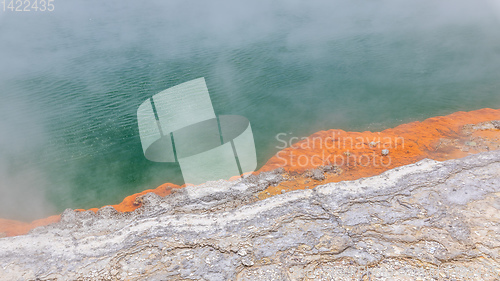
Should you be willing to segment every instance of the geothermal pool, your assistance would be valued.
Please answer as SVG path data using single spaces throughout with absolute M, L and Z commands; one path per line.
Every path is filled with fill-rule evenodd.
M 195 1 L 176 1 L 124 4 L 116 0 L 106 2 L 77 0 L 70 3 L 57 2 L 53 13 L 0 12 L 0 217 L 27 221 L 62 212 L 65 208 L 89 208 L 118 203 L 126 196 L 168 182 L 184 184 L 177 164 L 149 162 L 143 155 L 137 125 L 136 109 L 144 100 L 165 89 L 196 78 L 205 77 L 216 115 L 243 115 L 250 121 L 254 135 L 259 167 L 293 138 L 300 138 L 321 130 L 335 128 L 350 131 L 377 131 L 429 117 L 482 108 L 500 108 L 500 7 L 493 1 L 332 1 L 319 1 L 315 4 L 305 1 L 254 1 L 244 4 Z

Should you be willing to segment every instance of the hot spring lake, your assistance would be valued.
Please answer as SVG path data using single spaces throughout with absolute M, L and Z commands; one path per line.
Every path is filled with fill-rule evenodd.
M 199 77 L 205 77 L 216 115 L 243 115 L 250 121 L 255 140 L 259 168 L 283 146 L 275 137 L 282 132 L 281 139 L 307 136 L 317 131 L 335 128 L 351 131 L 377 131 L 429 117 L 482 108 L 500 108 L 500 6 L 493 1 L 367 1 L 249 1 L 242 3 L 219 1 L 160 1 L 124 3 L 114 0 L 105 2 L 76 0 L 70 2 L 56 1 L 54 12 L 0 12 L 0 218 L 31 220 L 62 212 L 65 208 L 88 208 L 120 203 L 125 196 L 168 182 L 184 184 L 177 164 L 149 162 L 143 155 L 138 129 L 136 111 L 142 102 L 162 90 Z

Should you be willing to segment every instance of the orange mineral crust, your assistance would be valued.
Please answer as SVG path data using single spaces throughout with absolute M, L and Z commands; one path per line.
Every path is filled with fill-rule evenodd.
M 341 130 L 320 131 L 279 152 L 268 161 L 257 173 L 280 168 L 284 169 L 284 181 L 275 186 L 271 186 L 259 194 L 259 199 L 296 189 L 312 188 L 320 184 L 373 176 L 393 168 L 413 163 L 426 158 L 442 161 L 449 159 L 464 157 L 471 154 L 500 148 L 500 109 L 491 109 L 487 108 L 469 112 L 457 112 L 447 116 L 429 118 L 421 122 L 413 122 L 379 132 L 348 132 Z M 30 230 L 38 226 L 45 225 L 59 221 L 61 216 L 57 215 L 29 223 L 0 219 L 0 237 L 26 234 Z M 150 192 L 163 196 L 170 194 L 173 189 L 185 187 L 167 183 L 153 189 L 149 189 L 126 197 L 120 204 L 112 205 L 117 211 L 130 212 L 141 206 L 141 196 Z M 92 211 L 97 212 L 98 208 L 93 208 Z
M 55 215 L 47 218 L 36 220 L 30 223 L 22 222 L 14 220 L 0 219 L 0 237 L 21 235 L 27 233 L 31 230 L 39 226 L 42 226 L 57 222 L 60 220 L 60 215 Z
M 379 132 L 348 132 L 341 130 L 320 131 L 279 152 L 262 167 L 259 171 L 268 171 L 280 168 L 284 169 L 287 180 L 260 193 L 259 198 L 264 198 L 291 190 L 309 188 L 329 182 L 336 182 L 374 176 L 393 168 L 414 163 L 425 158 L 441 161 L 451 159 L 460 158 L 471 154 L 500 148 L 500 109 L 486 109 L 467 112 L 457 112 L 447 116 L 429 118 L 421 122 L 412 122 Z M 321 172 L 319 177 L 315 177 L 313 172 L 319 168 Z
M 34 222 L 29 223 L 12 220 L 0 219 L 0 238 L 4 236 L 11 236 L 22 235 L 39 226 L 47 225 L 56 222 L 60 221 L 60 215 L 55 215 L 50 217 L 33 221 Z M 123 212 L 129 212 L 134 210 L 141 206 L 141 196 L 150 192 L 152 192 L 160 196 L 165 196 L 171 193 L 172 189 L 181 188 L 180 186 L 169 183 L 161 185 L 155 189 L 148 189 L 136 194 L 131 195 L 127 197 L 120 203 L 116 205 L 110 205 L 117 210 Z M 100 209 L 97 208 L 92 208 L 88 210 L 96 212 Z M 78 211 L 86 211 L 83 209 L 75 209 Z

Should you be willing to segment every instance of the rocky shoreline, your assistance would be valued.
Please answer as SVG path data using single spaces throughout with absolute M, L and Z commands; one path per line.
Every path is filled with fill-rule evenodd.
M 110 207 L 104 207 L 97 212 L 66 210 L 58 223 L 36 228 L 26 235 L 0 238 L 0 280 L 369 280 L 498 280 L 500 269 L 500 149 L 442 162 L 427 159 L 387 171 L 377 176 L 357 180 L 323 184 L 311 189 L 291 191 L 261 200 L 257 197 L 260 192 L 285 180 L 284 170 L 279 169 L 250 176 L 242 180 L 209 182 L 200 186 L 189 186 L 164 197 L 149 193 L 141 197 L 141 206 L 133 212 L 121 213 Z
M 308 189 L 333 182 L 348 181 L 375 176 L 390 169 L 414 163 L 426 158 L 441 161 L 460 158 L 477 153 L 500 149 L 500 109 L 485 108 L 468 112 L 456 112 L 446 116 L 439 116 L 404 124 L 378 132 L 348 132 L 336 129 L 318 132 L 293 144 L 289 143 L 287 147 L 280 151 L 255 173 L 283 169 L 287 173 L 283 173 L 284 180 L 277 185 L 271 185 L 257 195 L 259 199 L 264 199 L 281 193 L 299 189 Z M 30 222 L 24 222 L 0 218 L 0 237 L 22 235 L 37 227 L 60 221 L 62 215 L 55 215 Z M 166 196 L 177 189 L 185 187 L 169 183 L 165 183 L 153 189 L 149 189 L 126 197 L 118 204 L 110 206 L 120 212 L 132 212 L 141 206 L 142 195 L 152 192 L 162 197 Z M 92 208 L 91 211 L 97 212 L 100 208 Z M 85 211 L 83 208 L 76 211 Z

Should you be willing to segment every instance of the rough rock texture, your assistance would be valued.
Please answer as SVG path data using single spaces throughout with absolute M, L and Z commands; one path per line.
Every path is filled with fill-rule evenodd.
M 163 198 L 151 193 L 142 197 L 142 207 L 130 213 L 120 213 L 109 207 L 101 209 L 98 213 L 67 210 L 63 213 L 61 222 L 33 230 L 27 235 L 0 239 L 0 280 L 281 280 L 499 280 L 500 265 L 500 150 L 442 162 L 427 160 L 390 170 L 378 176 L 348 182 L 332 183 L 318 186 L 313 189 L 293 191 L 258 201 L 255 194 L 282 181 L 281 171 L 270 172 L 235 182 L 210 182 L 202 186 L 185 188 Z
M 289 147 L 280 151 L 267 162 L 258 172 L 271 171 L 282 167 L 288 174 L 283 174 L 284 180 L 280 184 L 270 186 L 258 194 L 259 200 L 296 189 L 308 189 L 315 186 L 332 182 L 349 181 L 378 175 L 390 169 L 414 163 L 426 158 L 441 161 L 461 158 L 471 154 L 500 149 L 500 109 L 485 108 L 468 112 L 458 112 L 445 116 L 432 117 L 421 122 L 417 121 L 401 125 L 378 132 L 348 132 L 336 129 L 318 132 L 291 145 L 292 136 L 280 138 L 279 142 L 288 142 Z M 48 218 L 39 219 L 32 222 L 24 222 L 0 218 L 0 237 L 22 235 L 37 227 L 60 221 L 60 215 L 55 215 Z M 170 194 L 172 190 L 183 187 L 170 183 L 165 183 L 153 189 L 144 190 L 139 193 L 129 195 L 118 204 L 112 205 L 117 211 L 130 212 L 140 207 L 140 197 L 149 192 L 162 196 Z M 99 208 L 93 208 L 89 210 L 97 212 Z

